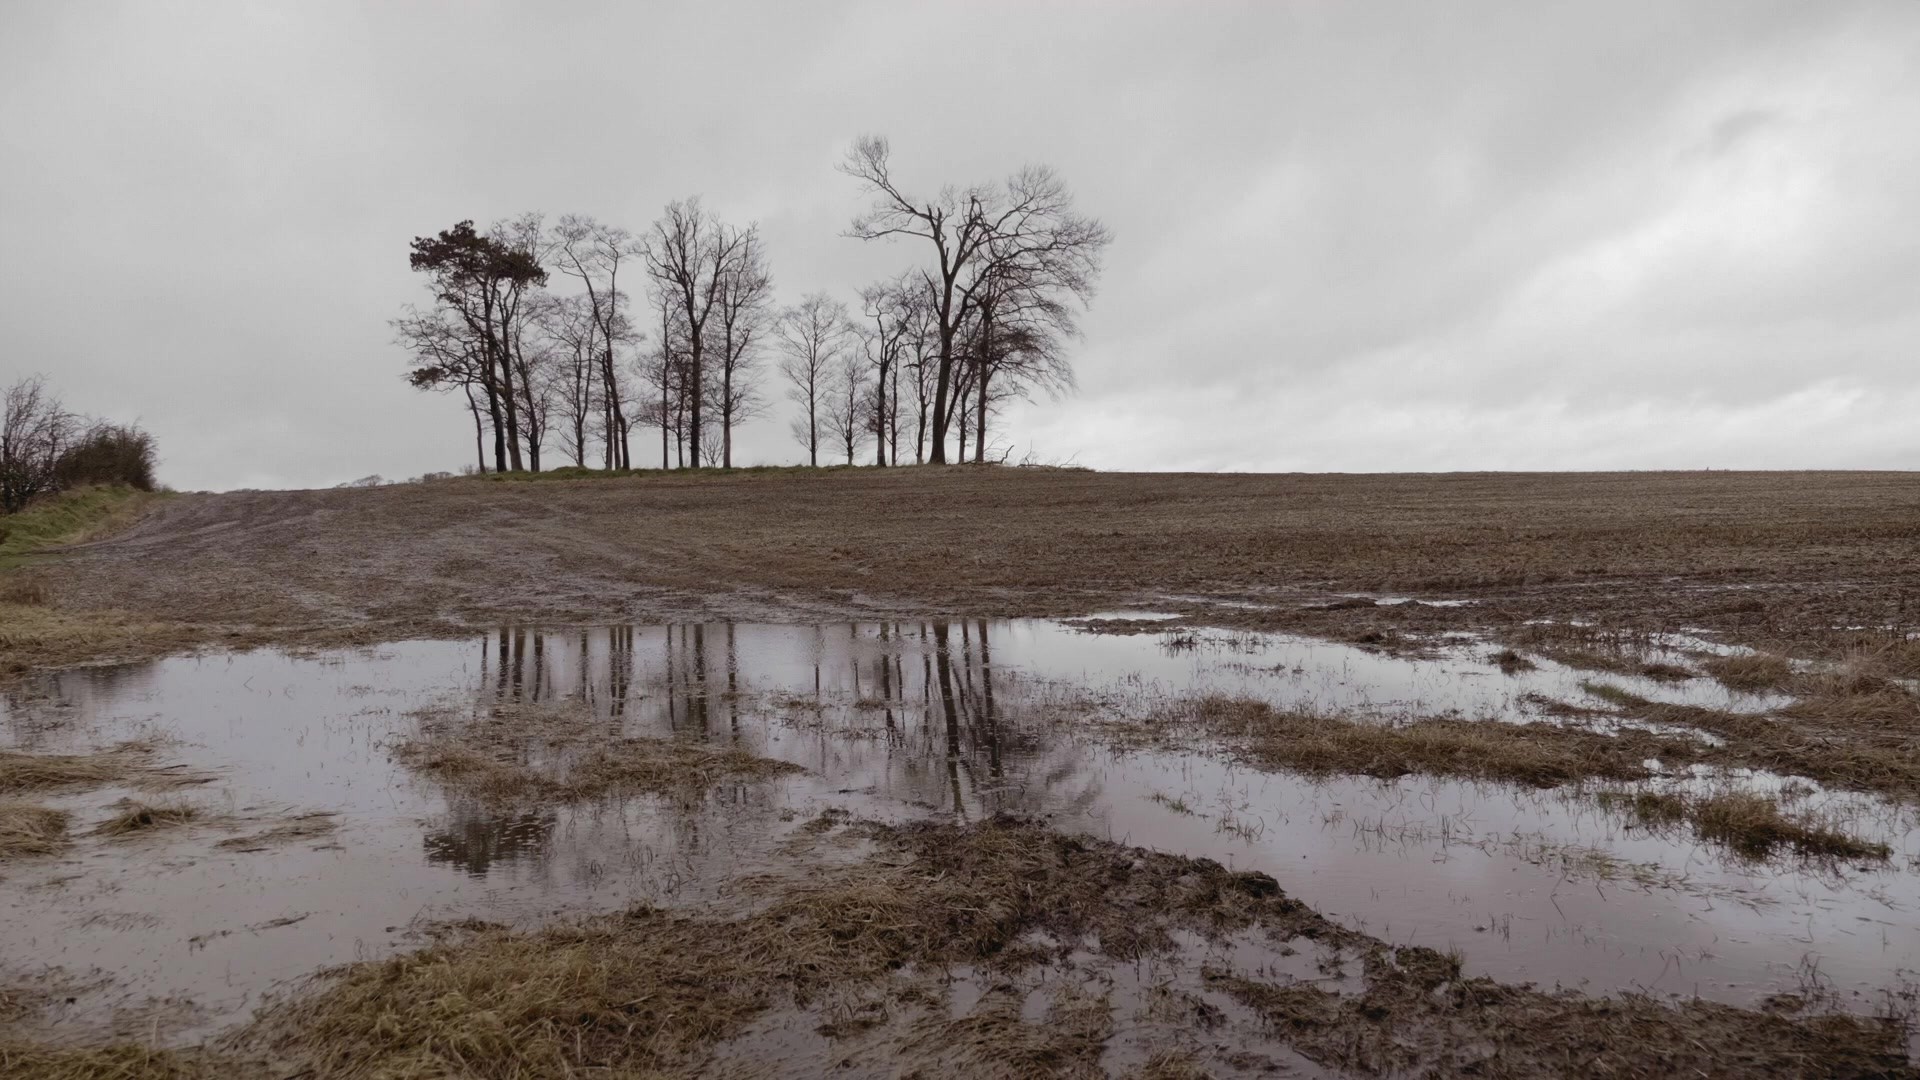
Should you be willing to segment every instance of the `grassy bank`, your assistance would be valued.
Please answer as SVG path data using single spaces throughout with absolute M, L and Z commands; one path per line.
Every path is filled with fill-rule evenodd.
M 0 571 L 18 568 L 34 555 L 51 548 L 82 542 L 130 523 L 153 500 L 161 496 L 121 486 L 85 488 L 64 493 L 36 502 L 17 514 L 0 516 Z
M 0 517 L 0 677 L 47 664 L 113 654 L 133 642 L 163 638 L 169 631 L 148 620 L 135 619 L 119 611 L 60 607 L 55 600 L 55 592 L 37 567 L 55 549 L 107 535 L 132 523 L 160 496 L 125 486 L 83 488 L 40 500 L 19 513 Z

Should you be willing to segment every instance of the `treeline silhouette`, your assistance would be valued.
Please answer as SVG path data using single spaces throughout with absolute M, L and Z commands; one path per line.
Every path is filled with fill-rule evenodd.
M 873 200 L 846 233 L 860 240 L 908 239 L 916 265 L 856 291 L 857 305 L 818 289 L 786 308 L 777 307 L 767 252 L 757 225 L 725 222 L 694 197 L 675 202 L 640 234 L 582 215 L 522 214 L 479 231 L 471 220 L 411 242 L 410 266 L 427 279 L 433 299 L 393 320 L 397 341 L 410 352 L 409 381 L 418 388 L 461 394 L 471 417 L 477 471 L 540 470 L 556 454 L 581 467 L 633 468 L 634 428 L 658 431 L 661 468 L 733 467 L 735 429 L 773 406 L 765 361 L 770 353 L 794 414 L 790 430 L 812 465 L 842 457 L 847 465 L 870 453 L 873 464 L 986 460 L 993 451 L 988 433 L 1007 402 L 1070 390 L 1075 376 L 1065 347 L 1078 333 L 1077 316 L 1093 295 L 1109 233 L 1097 219 L 1077 214 L 1067 188 L 1049 168 L 1029 165 L 1001 183 L 943 187 L 930 197 L 910 194 L 894 181 L 885 138 L 858 139 L 840 166 Z

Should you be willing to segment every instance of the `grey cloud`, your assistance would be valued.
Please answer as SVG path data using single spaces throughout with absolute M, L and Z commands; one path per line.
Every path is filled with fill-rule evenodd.
M 463 418 L 451 402 L 405 388 L 385 321 L 422 291 L 404 266 L 406 240 L 464 218 L 583 210 L 639 229 L 670 199 L 698 192 L 722 215 L 762 222 L 783 301 L 820 287 L 846 295 L 919 254 L 839 236 L 862 197 L 832 166 L 854 134 L 889 133 L 903 179 L 916 188 L 997 177 L 1032 159 L 1052 163 L 1117 236 L 1079 354 L 1080 394 L 1014 410 L 1006 437 L 1040 454 L 1111 467 L 1351 469 L 1914 465 L 1920 223 L 1920 6 L 1898 2 L 1718 3 L 945 4 L 578 5 L 150 3 L 7 6 L 0 14 L 1 377 L 45 370 L 78 408 L 148 422 L 163 442 L 166 479 L 185 487 L 330 483 L 369 473 L 404 476 L 465 461 Z M 796 460 L 778 415 L 742 433 L 746 460 Z

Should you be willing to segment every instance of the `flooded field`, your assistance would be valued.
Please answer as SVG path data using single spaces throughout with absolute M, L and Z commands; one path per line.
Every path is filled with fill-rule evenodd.
M 863 844 L 821 842 L 835 822 L 978 822 L 1000 816 L 1268 875 L 1290 896 L 1343 928 L 1390 944 L 1457 956 L 1463 975 L 1606 995 L 1628 992 L 1757 1008 L 1790 996 L 1861 1015 L 1900 1011 L 1920 973 L 1920 839 L 1912 810 L 1875 795 L 1838 792 L 1762 772 L 1650 767 L 1650 780 L 1522 786 L 1412 774 L 1385 779 L 1266 770 L 1210 740 L 1141 739 L 1142 724 L 1168 703 L 1212 696 L 1387 725 L 1428 718 L 1631 727 L 1606 709 L 1617 695 L 1734 715 L 1767 713 L 1787 698 L 1731 691 L 1710 678 L 1588 673 L 1543 660 L 1502 666 L 1492 645 L 1463 635 L 1436 639 L 1411 656 L 1294 637 L 1188 630 L 1097 634 L 1100 620 L 790 625 L 724 623 L 552 630 L 510 628 L 464 640 L 400 642 L 363 650 L 214 654 L 46 676 L 9 696 L 0 717 L 5 750 L 72 755 L 137 741 L 167 784 L 57 791 L 33 801 L 71 816 L 70 841 L 52 854 L 0 861 L 0 977 L 58 989 L 44 1025 L 54 1038 L 114 1034 L 187 1045 L 244 1021 L 255 1008 L 329 966 L 419 949 L 433 925 L 471 918 L 526 928 L 645 902 L 693 912 L 743 910 L 742 881 L 769 875 L 794 881 L 863 855 Z M 1694 794 L 1766 791 L 1886 852 L 1886 858 L 1753 857 L 1685 830 L 1656 828 L 1627 810 L 1635 793 Z M 665 738 L 694 747 L 682 767 L 713 773 L 696 788 L 655 781 L 647 793 L 566 785 L 588 775 L 579 756 L 621 739 Z M 433 764 L 432 748 L 457 751 L 524 729 L 507 756 L 559 778 L 540 789 L 477 786 Z M 192 814 L 171 827 L 102 832 L 126 800 Z M 1241 942 L 1242 960 L 1271 977 L 1314 978 L 1264 945 Z M 1673 667 L 1715 651 L 1707 640 L 1658 642 Z M 775 1042 L 831 1053 L 830 1042 L 789 1021 Z M 565 713 L 586 724 L 565 742 L 543 738 L 537 725 Z M 1153 612 L 1111 613 L 1135 626 Z M 769 762 L 733 775 L 727 762 Z

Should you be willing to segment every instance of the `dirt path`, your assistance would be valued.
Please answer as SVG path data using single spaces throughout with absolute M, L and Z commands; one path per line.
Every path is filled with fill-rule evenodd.
M 194 494 L 166 500 L 125 533 L 65 551 L 37 568 L 62 610 L 110 609 L 215 635 L 405 634 L 503 622 L 597 622 L 698 617 L 806 618 L 818 614 L 1068 615 L 1119 606 L 1182 610 L 1215 623 L 1353 635 L 1384 623 L 1415 630 L 1512 624 L 1525 619 L 1578 617 L 1632 627 L 1700 626 L 1817 649 L 1830 627 L 1906 625 L 1920 600 L 1920 473 L 1469 474 L 1429 476 L 1257 476 L 1105 473 L 963 468 L 659 475 L 607 480 L 508 482 L 461 480 L 368 489 Z M 1474 601 L 1461 607 L 1326 607 L 1344 591 Z

